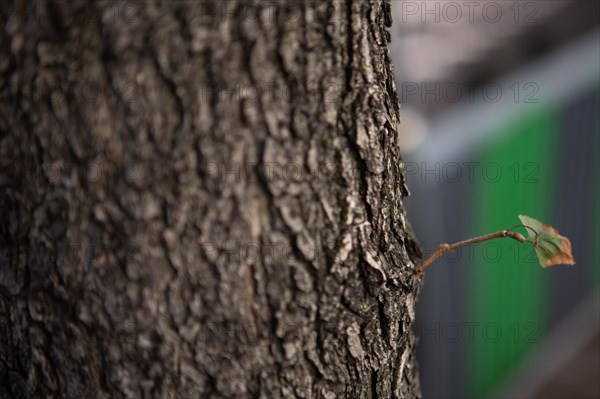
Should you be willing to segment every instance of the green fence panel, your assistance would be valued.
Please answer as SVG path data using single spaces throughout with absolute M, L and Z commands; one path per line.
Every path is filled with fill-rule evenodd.
M 467 312 L 470 324 L 466 330 L 473 335 L 466 347 L 467 370 L 464 391 L 470 397 L 483 397 L 493 391 L 523 356 L 539 341 L 547 326 L 546 301 L 548 272 L 539 267 L 531 247 L 523 245 L 507 238 L 480 244 L 471 250 L 472 259 L 470 271 Z M 478 156 L 479 164 L 474 166 L 475 180 L 471 187 L 475 205 L 472 211 L 471 223 L 473 235 L 483 234 L 510 227 L 519 223 L 517 216 L 521 213 L 551 223 L 550 214 L 552 207 L 558 133 L 555 110 L 548 109 L 536 113 L 523 120 L 504 127 L 505 131 L 483 146 Z

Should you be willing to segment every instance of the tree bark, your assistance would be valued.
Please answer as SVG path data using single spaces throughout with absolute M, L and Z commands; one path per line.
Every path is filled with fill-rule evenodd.
M 139 398 L 295 398 L 412 398 L 420 396 L 411 327 L 420 279 L 411 275 L 418 250 L 405 220 L 403 197 L 407 195 L 398 141 L 399 107 L 388 48 L 391 19 L 389 0 L 353 0 L 329 2 L 85 1 L 16 1 L 2 2 L 0 41 L 0 243 L 0 397 Z

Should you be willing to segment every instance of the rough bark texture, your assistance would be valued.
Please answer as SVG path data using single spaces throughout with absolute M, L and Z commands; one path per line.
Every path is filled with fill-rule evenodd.
M 46 1 L 3 1 L 0 36 L 0 245 L 0 397 L 141 398 L 276 397 L 329 398 L 411 398 L 420 396 L 410 327 L 420 280 L 412 276 L 414 244 L 405 221 L 402 197 L 407 195 L 398 145 L 399 108 L 388 49 L 390 18 L 390 1 L 292 2 L 118 1 Z

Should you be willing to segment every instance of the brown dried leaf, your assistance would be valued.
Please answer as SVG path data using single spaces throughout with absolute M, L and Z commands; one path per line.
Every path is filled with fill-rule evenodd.
M 519 215 L 522 224 L 529 227 L 527 230 L 528 234 L 528 239 L 534 246 L 540 265 L 545 268 L 558 264 L 571 265 L 575 264 L 572 254 L 571 244 L 568 238 L 560 235 L 556 229 L 549 225 L 544 224 L 533 218 L 523 215 Z M 531 229 L 535 230 L 536 234 Z

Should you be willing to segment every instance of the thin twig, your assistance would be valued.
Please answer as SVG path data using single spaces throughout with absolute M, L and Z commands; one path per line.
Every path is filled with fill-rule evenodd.
M 506 230 L 502 230 L 497 232 L 477 237 L 472 238 L 452 244 L 440 244 L 434 253 L 427 258 L 418 266 L 414 270 L 414 274 L 421 275 L 424 269 L 444 254 L 455 250 L 459 248 L 473 244 L 498 238 L 509 237 L 514 239 L 522 243 L 526 241 L 525 237 L 519 233 Z
M 511 231 L 518 227 L 523 227 L 530 230 L 535 234 L 535 238 L 534 243 L 535 249 L 538 246 L 539 234 L 536 230 L 529 226 L 521 224 L 519 224 L 507 230 L 510 231 Z

